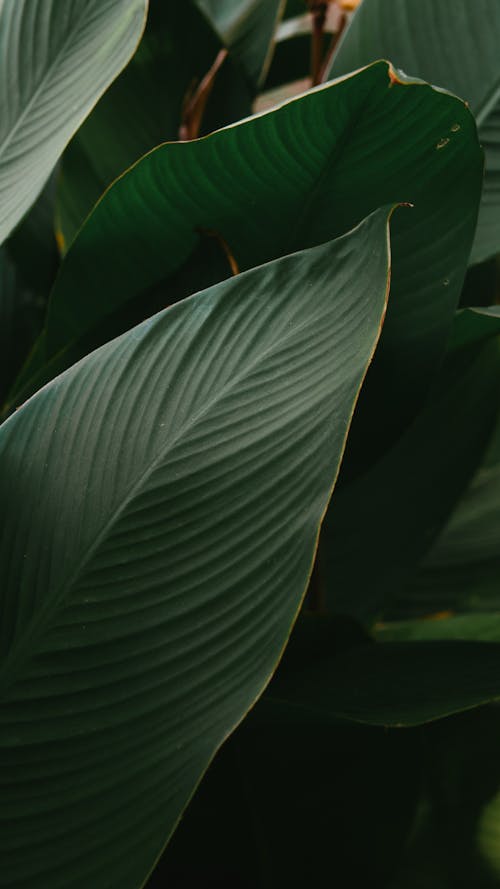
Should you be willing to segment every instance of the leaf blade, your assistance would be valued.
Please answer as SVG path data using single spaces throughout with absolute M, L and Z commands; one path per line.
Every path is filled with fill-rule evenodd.
M 464 0 L 445 0 L 437 5 L 430 0 L 408 0 L 395 4 L 388 0 L 365 0 L 356 11 L 334 59 L 329 73 L 333 77 L 367 64 L 380 57 L 388 58 L 408 73 L 450 90 L 468 101 L 478 121 L 479 132 L 486 158 L 485 180 L 477 230 L 471 257 L 471 263 L 480 262 L 497 253 L 500 248 L 499 202 L 500 136 L 500 74 L 497 62 L 497 49 L 500 38 L 500 10 L 495 0 L 481 0 L 473 5 Z
M 136 889 L 155 860 L 215 750 L 260 694 L 286 641 L 309 576 L 320 521 L 336 474 L 355 397 L 378 335 L 388 289 L 387 211 L 379 211 L 346 238 L 251 271 L 183 302 L 99 350 L 44 389 L 0 428 L 2 506 L 11 518 L 3 540 L 2 635 L 2 758 L 9 765 L 3 800 L 13 821 L 2 837 L 6 883 L 25 880 L 56 889 L 67 879 L 53 864 L 76 862 L 74 886 L 107 886 L 111 866 L 124 889 Z M 37 440 L 36 461 L 24 457 L 34 434 Z M 102 842 L 101 819 L 114 826 Z

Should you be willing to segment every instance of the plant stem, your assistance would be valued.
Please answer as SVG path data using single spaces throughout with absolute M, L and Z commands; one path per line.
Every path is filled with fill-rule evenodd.
M 312 17 L 311 61 L 311 77 L 312 87 L 321 83 L 321 77 L 323 65 L 323 37 L 328 3 L 321 0 L 309 0 L 309 5 Z
M 324 59 L 322 63 L 319 78 L 319 83 L 324 82 L 328 74 L 329 69 L 333 60 L 338 44 L 347 23 L 347 14 L 343 13 L 339 23 L 339 27 L 336 33 L 332 34 L 331 41 Z
M 184 141 L 189 141 L 198 137 L 201 128 L 201 124 L 208 100 L 213 88 L 215 81 L 217 75 L 228 54 L 227 49 L 221 49 L 217 55 L 214 62 L 197 87 L 188 91 L 185 98 L 181 124 L 179 130 L 179 140 Z

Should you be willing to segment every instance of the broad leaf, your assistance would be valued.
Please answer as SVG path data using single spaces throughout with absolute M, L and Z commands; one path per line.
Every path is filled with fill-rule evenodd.
M 305 665 L 301 671 L 276 681 L 265 702 L 267 707 L 280 704 L 289 719 L 294 710 L 297 720 L 303 712 L 318 723 L 331 720 L 334 725 L 340 720 L 399 727 L 417 725 L 500 700 L 500 644 L 493 642 L 442 641 L 396 642 L 391 641 L 360 645 L 337 657 L 325 657 Z
M 0 54 L 2 74 L 0 80 L 0 243 L 6 238 L 38 195 L 63 149 L 97 100 L 133 54 L 143 29 L 148 0 L 65 0 L 63 4 L 45 0 L 4 0 L 0 6 Z
M 159 146 L 110 187 L 87 221 L 67 255 L 53 293 L 45 335 L 12 395 L 18 403 L 86 349 L 82 341 L 115 313 L 117 326 L 124 303 L 155 282 L 165 278 L 165 303 L 169 298 L 169 277 L 187 261 L 200 240 L 200 229 L 215 232 L 227 243 L 241 270 L 340 235 L 377 207 L 395 200 L 412 201 L 413 211 L 399 214 L 394 223 L 391 304 L 365 402 L 376 402 L 376 417 L 364 409 L 356 438 L 364 451 L 368 433 L 372 450 L 410 417 L 425 393 L 445 345 L 460 292 L 476 218 L 482 168 L 473 119 L 462 102 L 427 85 L 398 80 L 387 63 L 381 62 L 356 74 L 296 98 L 272 112 L 258 116 L 194 142 Z M 438 148 L 445 133 L 451 134 L 445 148 Z
M 186 0 L 182 4 L 151 0 L 146 29 L 136 54 L 126 69 L 106 93 L 75 136 L 63 157 L 58 193 L 58 231 L 61 248 L 65 251 L 85 218 L 108 185 L 129 166 L 160 143 L 179 139 L 183 108 L 189 94 L 209 71 L 222 46 L 220 41 L 194 3 Z M 201 135 L 251 113 L 251 92 L 242 73 L 229 57 L 217 73 L 202 121 Z
M 381 57 L 388 58 L 409 74 L 421 77 L 466 99 L 477 119 L 480 137 L 486 156 L 485 182 L 477 231 L 471 258 L 471 262 L 478 262 L 500 251 L 500 66 L 498 62 L 498 48 L 500 41 L 500 4 L 494 0 L 411 0 L 364 0 L 357 11 L 333 61 L 329 76 L 336 77 L 365 65 Z
M 307 585 L 321 521 L 332 490 L 358 390 L 377 340 L 388 288 L 387 212 L 379 211 L 343 239 L 250 271 L 178 304 L 95 352 L 40 392 L 0 428 L 0 479 L 3 534 L 1 557 L 1 758 L 4 771 L 1 844 L 3 885 L 62 889 L 70 872 L 73 887 L 137 889 L 153 865 L 213 754 L 262 692 L 282 652 Z
M 203 10 L 235 57 L 239 59 L 251 82 L 257 85 L 264 79 L 271 57 L 273 36 L 279 20 L 284 10 L 285 0 L 196 0 L 199 6 Z

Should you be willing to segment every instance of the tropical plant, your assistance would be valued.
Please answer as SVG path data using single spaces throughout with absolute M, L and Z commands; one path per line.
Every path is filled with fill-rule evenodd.
M 0 309 L 2 424 L 0 428 L 0 767 L 1 885 L 9 889 L 267 889 L 371 885 L 383 889 L 493 889 L 500 886 L 500 479 L 500 6 L 497 0 L 288 0 L 92 0 L 4 0 L 0 5 Z

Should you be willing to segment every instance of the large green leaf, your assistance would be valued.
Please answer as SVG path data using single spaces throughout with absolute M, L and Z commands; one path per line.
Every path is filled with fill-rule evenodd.
M 340 235 L 378 206 L 398 200 L 412 201 L 413 211 L 399 214 L 394 224 L 391 304 L 371 378 L 376 417 L 364 411 L 372 451 L 378 437 L 385 439 L 414 412 L 415 403 L 422 398 L 444 348 L 458 300 L 475 223 L 482 168 L 474 121 L 462 102 L 427 85 L 397 80 L 385 61 L 290 101 L 276 110 L 255 117 L 194 142 L 159 146 L 110 187 L 87 221 L 67 255 L 53 293 L 45 335 L 16 388 L 17 403 L 86 350 L 82 340 L 146 287 L 165 278 L 165 303 L 169 298 L 168 279 L 190 255 L 200 240 L 199 228 L 218 233 L 228 244 L 241 269 Z M 364 428 L 357 438 L 366 451 Z M 445 133 L 450 141 L 440 148 Z
M 182 4 L 151 0 L 146 29 L 137 53 L 122 74 L 105 94 L 72 141 L 63 157 L 58 193 L 58 219 L 59 237 L 63 250 L 67 249 L 84 219 L 111 181 L 142 156 L 160 143 L 178 139 L 184 103 L 188 94 L 202 79 L 213 65 L 222 44 L 194 3 L 186 0 Z M 217 73 L 203 118 L 201 133 L 207 132 L 251 113 L 251 91 L 237 65 L 229 57 Z
M 36 198 L 64 147 L 97 100 L 133 54 L 144 26 L 147 0 L 64 0 L 4 0 L 0 7 L 0 213 L 0 243 L 4 240 Z
M 387 212 L 378 211 L 344 238 L 253 270 L 179 303 L 92 354 L 40 392 L 0 428 L 0 480 L 3 535 L 1 557 L 1 758 L 4 771 L 0 840 L 3 885 L 57 889 L 79 887 L 137 889 L 156 859 L 214 752 L 262 692 L 282 652 L 308 582 L 320 523 L 332 490 L 358 390 L 377 340 L 388 288 Z
M 299 622 L 275 676 L 253 712 L 252 719 L 260 724 L 273 723 L 292 726 L 305 721 L 315 730 L 327 724 L 337 726 L 347 722 L 394 726 L 414 726 L 470 709 L 500 699 L 500 645 L 495 642 L 447 641 L 405 642 L 387 641 L 373 642 L 354 622 L 340 621 L 328 614 L 313 614 Z
M 284 12 L 285 0 L 195 0 L 205 13 L 234 55 L 239 59 L 251 82 L 257 85 L 264 79 L 271 57 L 273 36 L 280 17 Z
M 500 66 L 498 60 L 498 48 L 500 41 L 500 4 L 495 0 L 396 0 L 364 0 L 355 15 L 334 59 L 329 75 L 335 77 L 365 65 L 381 57 L 388 58 L 406 71 L 452 91 L 468 101 L 478 123 L 480 138 L 486 153 L 485 182 L 477 231 L 471 259 L 475 263 L 500 251 Z

